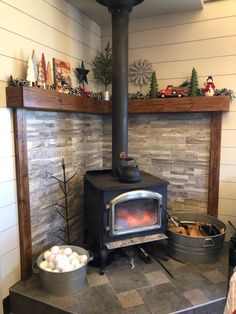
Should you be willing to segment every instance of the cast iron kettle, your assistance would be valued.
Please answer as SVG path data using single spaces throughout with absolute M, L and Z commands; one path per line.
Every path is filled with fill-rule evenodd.
M 129 162 L 127 163 L 128 164 L 117 169 L 117 174 L 121 182 L 126 183 L 135 183 L 140 181 L 141 177 L 139 168 L 135 161 L 132 157 L 127 157 L 122 160 Z M 131 163 L 132 161 L 132 165 Z

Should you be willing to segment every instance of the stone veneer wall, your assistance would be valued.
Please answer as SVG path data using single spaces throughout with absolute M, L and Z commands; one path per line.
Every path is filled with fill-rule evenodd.
M 129 116 L 129 155 L 134 157 L 142 170 L 165 179 L 169 182 L 168 189 L 168 210 L 175 211 L 191 211 L 207 213 L 209 160 L 210 136 L 210 115 L 198 113 L 174 113 L 170 114 L 146 114 L 140 115 L 134 114 Z M 103 163 L 104 167 L 111 167 L 111 117 L 105 117 L 103 121 Z
M 71 181 L 69 185 L 71 190 L 69 201 L 70 215 L 75 217 L 71 220 L 70 227 L 72 235 L 72 240 L 77 240 L 80 244 L 83 239 L 83 175 L 88 170 L 107 168 L 111 168 L 111 117 L 105 116 L 42 112 L 35 112 L 27 111 L 27 132 L 29 168 L 32 236 L 33 248 L 33 255 L 37 256 L 40 252 L 53 243 L 64 244 L 57 237 L 58 229 L 64 227 L 64 220 L 56 212 L 56 208 L 52 204 L 55 200 L 63 205 L 63 196 L 58 182 L 48 176 L 48 172 L 62 179 L 61 157 L 65 157 L 67 179 L 78 170 L 78 174 Z M 157 114 L 129 115 L 129 154 L 137 159 L 139 165 L 142 170 L 165 179 L 169 181 L 168 192 L 168 209 L 175 211 L 194 211 L 206 213 L 207 205 L 210 135 L 210 118 L 209 114 L 192 113 L 193 114 Z
M 27 137 L 29 170 L 30 192 L 31 221 L 32 235 L 33 256 L 37 256 L 43 250 L 53 244 L 65 244 L 57 238 L 58 233 L 62 238 L 63 233 L 58 232 L 58 228 L 64 228 L 65 222 L 57 212 L 55 206 L 51 204 L 56 201 L 64 206 L 63 194 L 57 181 L 48 176 L 48 172 L 63 180 L 61 162 L 64 155 L 67 178 L 68 180 L 78 169 L 78 173 L 69 183 L 70 190 L 69 197 L 69 205 L 70 217 L 75 217 L 70 221 L 71 241 L 77 240 L 82 241 L 84 224 L 83 219 L 83 176 L 86 170 L 98 169 L 102 169 L 102 117 L 90 115 L 42 112 L 35 112 L 27 111 Z

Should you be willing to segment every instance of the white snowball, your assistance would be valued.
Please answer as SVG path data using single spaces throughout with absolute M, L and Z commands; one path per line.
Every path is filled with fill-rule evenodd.
M 66 272 L 74 270 L 74 269 L 73 265 L 69 264 L 65 266 L 64 267 L 62 270 L 62 272 Z
M 60 261 L 57 261 L 56 265 L 56 269 L 59 271 L 62 271 L 65 265 L 64 266 L 64 261 L 62 260 L 58 260 Z
M 59 260 L 63 260 L 65 257 L 65 255 L 59 253 L 55 255 L 54 256 L 54 261 L 56 264 Z
M 60 248 L 59 251 L 60 254 L 64 254 L 64 248 Z
M 68 258 L 67 258 L 63 260 L 64 262 L 64 266 L 66 266 L 70 265 L 70 262 Z
M 49 261 L 45 260 L 41 262 L 39 266 L 41 269 L 45 270 L 48 266 L 48 262 Z
M 79 254 L 78 253 L 73 251 L 71 255 L 72 255 L 76 258 L 78 258 Z
M 49 257 L 52 253 L 52 252 L 48 250 L 46 251 L 45 251 L 43 255 L 44 259 L 48 259 Z
M 75 255 L 74 257 L 73 253 L 69 255 L 68 258 L 70 262 L 74 259 L 75 259 Z
M 71 263 L 71 264 L 74 268 L 74 269 L 78 268 L 78 267 L 80 264 L 79 260 L 77 258 L 73 258 L 75 259 L 72 259 L 70 263 Z
M 48 268 L 50 268 L 52 270 L 56 269 L 55 268 L 55 263 L 53 261 L 49 261 L 48 264 Z
M 80 263 L 84 263 L 85 264 L 86 263 L 88 258 L 87 255 L 81 255 L 79 259 L 80 261 Z
M 72 249 L 69 247 L 68 247 L 64 249 L 64 254 L 68 255 L 72 254 Z
M 52 272 L 52 269 L 50 268 L 45 268 L 45 271 Z
M 59 247 L 57 246 L 53 246 L 50 251 L 55 254 L 58 254 L 59 252 Z
M 58 273 L 59 273 L 59 270 L 58 269 L 54 269 L 53 272 Z
M 54 261 L 56 255 L 52 253 L 51 254 L 47 259 L 49 262 L 52 261 Z

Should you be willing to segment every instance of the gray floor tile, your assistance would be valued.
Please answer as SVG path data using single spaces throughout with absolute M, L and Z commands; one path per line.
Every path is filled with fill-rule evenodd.
M 151 258 L 151 263 L 147 263 L 142 260 L 139 258 L 138 257 L 135 261 L 135 265 L 140 269 L 141 269 L 143 273 L 147 273 L 152 272 L 159 270 L 162 270 L 162 266 L 153 258 Z
M 209 281 L 207 285 L 202 287 L 202 290 L 206 296 L 207 296 L 212 300 L 219 299 L 217 298 L 225 297 L 226 295 L 226 289 L 227 283 L 224 283 L 214 284 L 210 282 Z
M 201 274 L 205 277 L 210 281 L 213 283 L 217 284 L 218 283 L 222 283 L 226 282 L 227 279 L 225 275 L 223 275 L 220 271 L 216 270 L 209 270 L 211 271 L 204 272 Z
M 141 287 L 150 286 L 150 284 L 144 274 L 137 267 L 133 269 L 130 269 L 130 267 L 121 267 L 123 268 L 118 268 L 115 272 L 111 271 L 109 271 L 106 273 L 109 280 L 109 281 L 117 294 L 118 293 L 124 292 L 130 290 L 136 289 Z
M 178 312 L 176 313 L 181 314 L 223 314 L 225 305 L 225 301 L 223 300 L 219 300 L 221 301 L 218 301 L 201 306 L 191 309 Z
M 195 268 L 194 268 L 186 266 L 176 269 L 174 273 L 174 280 L 173 282 L 180 291 L 186 291 L 194 289 L 203 289 L 203 287 L 207 287 L 212 285 L 212 283 L 206 278 Z
M 117 296 L 123 308 L 126 309 L 138 306 L 143 304 L 143 301 L 139 294 L 137 290 L 131 290 L 117 294 Z
M 169 278 L 168 277 L 164 272 L 165 271 L 160 270 L 158 271 L 153 272 L 149 273 L 146 273 L 145 275 L 148 280 L 152 286 L 159 285 L 170 282 Z
M 121 305 L 113 290 L 109 284 L 106 285 L 98 286 L 82 289 L 76 296 L 76 302 L 74 306 L 68 307 L 68 310 L 73 311 L 78 311 L 78 313 L 87 314 L 110 313 L 116 311 L 123 310 Z
M 191 303 L 176 289 L 172 283 L 167 283 L 169 284 L 165 284 L 157 286 L 138 289 L 139 293 L 143 300 L 145 305 L 151 313 L 156 314 L 167 314 L 175 311 L 179 309 L 183 309 L 189 307 L 191 307 Z
M 183 294 L 186 299 L 194 306 L 201 304 L 203 304 L 208 302 L 211 300 L 201 291 L 203 290 L 197 289 L 192 289 L 194 290 L 185 291 Z

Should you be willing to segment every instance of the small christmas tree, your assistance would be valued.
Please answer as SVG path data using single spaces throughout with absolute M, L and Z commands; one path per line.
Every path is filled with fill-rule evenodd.
M 198 96 L 199 89 L 198 86 L 198 78 L 197 73 L 195 67 L 194 69 L 193 67 L 192 72 L 190 83 L 188 96 L 193 97 Z
M 36 55 L 34 50 L 33 49 L 32 55 L 31 59 L 32 57 L 33 66 L 34 76 L 34 80 L 31 82 L 35 83 L 37 81 L 38 71 L 38 65 Z
M 37 85 L 42 88 L 45 88 L 45 80 L 43 68 L 42 63 L 40 60 L 38 70 Z
M 44 53 L 42 53 L 41 61 L 44 78 L 45 83 L 47 79 L 47 74 L 46 63 L 44 55 Z
M 46 88 L 50 89 L 51 87 L 52 89 L 53 83 L 52 74 L 51 65 L 49 61 L 47 64 L 47 69 L 46 84 Z
M 151 77 L 151 82 L 150 86 L 149 97 L 152 98 L 157 98 L 158 96 L 158 86 L 157 82 L 156 73 L 154 70 Z
M 33 62 L 32 57 L 30 57 L 28 63 L 27 69 L 27 73 L 26 77 L 27 81 L 29 81 L 30 86 L 34 86 L 32 85 L 34 84 L 36 80 L 35 77 L 34 66 Z
M 92 62 L 92 66 L 93 74 L 95 81 L 99 84 L 105 85 L 104 86 L 106 92 L 107 88 L 111 83 L 112 81 L 112 49 L 110 46 L 110 42 L 108 41 L 104 52 L 98 52 L 96 56 Z

